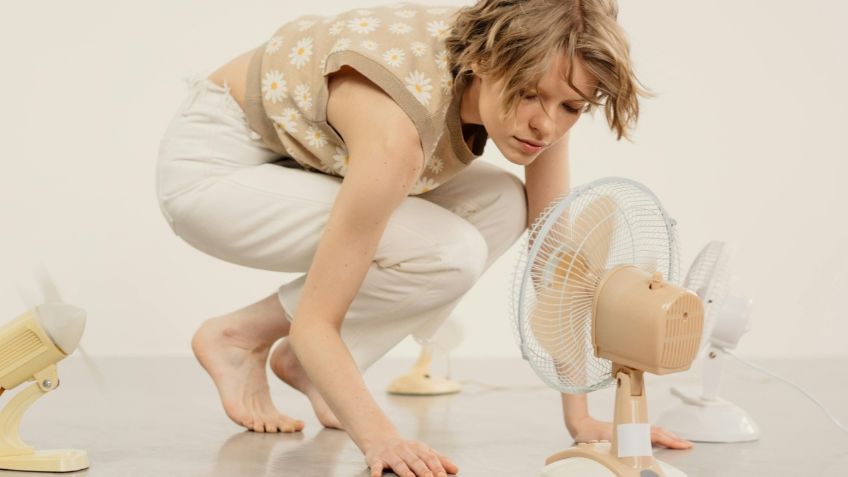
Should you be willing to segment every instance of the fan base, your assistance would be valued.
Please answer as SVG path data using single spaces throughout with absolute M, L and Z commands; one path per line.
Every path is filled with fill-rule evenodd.
M 682 404 L 661 414 L 656 424 L 667 428 L 684 439 L 697 442 L 723 443 L 746 442 L 758 440 L 761 435 L 758 426 L 748 413 L 734 404 L 723 399 L 705 400 L 701 398 L 697 388 L 691 387 L 674 388 L 670 391 L 682 400 Z
M 63 449 L 55 450 L 35 451 L 30 454 L 11 456 L 4 456 L 0 457 L 0 469 L 5 470 L 42 472 L 73 472 L 88 468 L 90 465 L 87 453 L 83 450 Z
M 618 475 L 598 462 L 585 458 L 575 457 L 556 462 L 548 465 L 542 471 L 541 477 L 615 477 Z M 674 467 L 661 461 L 656 460 L 657 464 L 661 467 L 666 477 L 686 477 L 686 474 Z M 635 473 L 632 475 L 640 475 L 640 477 L 652 477 L 660 475 L 650 470 L 646 470 L 639 474 Z
M 414 371 L 394 380 L 388 387 L 387 392 L 391 394 L 404 395 L 429 396 L 451 394 L 457 393 L 461 391 L 461 384 L 443 377 L 432 376 L 428 373 L 422 373 Z
M 549 463 L 543 469 L 539 477 L 664 477 L 686 477 L 685 473 L 667 463 L 651 458 L 653 464 L 651 468 L 637 469 L 628 466 L 619 460 L 610 453 L 610 444 L 606 442 L 587 444 L 583 443 L 548 458 Z M 551 462 L 550 459 L 560 459 Z

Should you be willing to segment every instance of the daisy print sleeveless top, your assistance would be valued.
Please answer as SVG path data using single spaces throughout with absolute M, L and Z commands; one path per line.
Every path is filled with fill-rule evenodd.
M 254 51 L 248 73 L 245 107 L 249 125 L 271 150 L 292 158 L 305 168 L 343 177 L 348 167 L 348 154 L 343 140 L 327 122 L 326 109 L 328 96 L 327 76 L 349 65 L 373 82 L 390 96 L 412 120 L 421 138 L 425 167 L 409 194 L 422 194 L 446 182 L 482 153 L 487 137 L 482 128 L 472 140 L 470 149 L 463 137 L 459 115 L 459 94 L 454 94 L 444 41 L 458 7 L 438 7 L 404 3 L 395 5 L 348 11 L 331 17 L 307 16 L 296 19 L 280 27 L 270 39 Z

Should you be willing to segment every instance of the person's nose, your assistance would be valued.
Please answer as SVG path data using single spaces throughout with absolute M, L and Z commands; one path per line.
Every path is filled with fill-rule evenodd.
M 547 141 L 551 138 L 555 126 L 553 118 L 540 105 L 536 110 L 530 119 L 529 126 L 535 136 L 534 140 Z

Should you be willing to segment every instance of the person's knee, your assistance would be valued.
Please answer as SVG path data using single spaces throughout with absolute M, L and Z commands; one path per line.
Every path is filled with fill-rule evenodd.
M 496 258 L 506 252 L 524 232 L 527 227 L 527 201 L 524 183 L 513 174 L 506 171 L 499 171 L 488 178 L 490 187 L 497 191 L 497 198 L 487 206 L 491 209 L 486 213 L 488 225 L 481 228 L 488 231 L 487 238 L 489 245 L 489 252 L 493 255 L 492 259 Z
M 498 187 L 503 191 L 500 200 L 504 209 L 505 226 L 509 232 L 513 242 L 523 233 L 526 228 L 527 222 L 527 202 L 525 185 L 520 179 L 513 174 L 509 173 L 503 173 L 499 178 L 499 182 Z
M 454 291 L 461 294 L 469 290 L 478 280 L 484 271 L 489 253 L 487 242 L 477 229 L 469 223 L 463 221 L 460 225 L 453 227 L 445 236 L 445 240 L 438 253 L 443 266 L 443 272 L 439 278 L 438 287 Z

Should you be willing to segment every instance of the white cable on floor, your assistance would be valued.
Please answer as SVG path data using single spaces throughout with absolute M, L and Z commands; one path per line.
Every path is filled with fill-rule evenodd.
M 744 364 L 752 368 L 786 383 L 795 388 L 815 403 L 818 407 L 822 409 L 838 428 L 844 432 L 848 433 L 848 428 L 839 421 L 836 418 L 831 412 L 806 390 L 784 378 L 773 373 L 757 365 L 746 360 L 727 350 L 721 349 L 722 352 L 733 357 Z
M 490 391 L 511 391 L 536 390 L 549 389 L 549 386 L 543 385 L 496 385 L 471 379 L 467 379 L 458 382 L 463 385 L 470 385 L 480 387 Z

